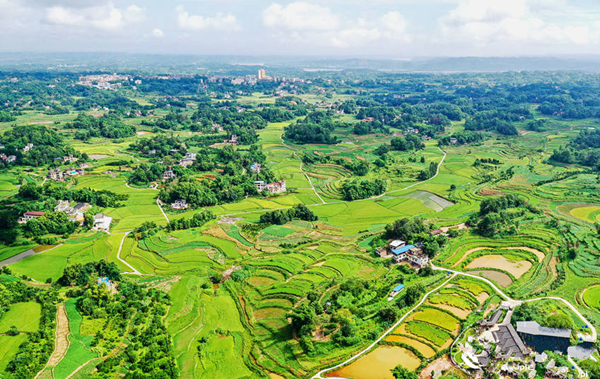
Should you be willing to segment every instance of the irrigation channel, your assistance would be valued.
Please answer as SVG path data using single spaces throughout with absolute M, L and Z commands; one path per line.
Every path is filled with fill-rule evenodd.
M 412 313 L 420 306 L 422 305 L 429 295 L 437 291 L 443 287 L 454 278 L 457 276 L 465 276 L 484 281 L 503 298 L 509 306 L 514 307 L 527 302 L 537 301 L 547 299 L 562 301 L 588 326 L 592 333 L 592 340 L 596 341 L 597 337 L 597 333 L 596 329 L 571 303 L 564 299 L 559 297 L 543 297 L 525 300 L 516 300 L 511 298 L 498 288 L 494 283 L 487 279 L 479 276 L 432 265 L 433 270 L 445 271 L 452 276 L 441 285 L 424 295 L 420 302 L 399 319 L 395 324 L 386 331 L 374 342 L 366 348 L 342 363 L 336 365 L 322 370 L 313 376 L 312 379 L 324 379 L 323 374 L 343 367 L 360 357 L 368 353 L 382 340 L 395 329 Z M 327 377 L 331 379 L 336 377 Z

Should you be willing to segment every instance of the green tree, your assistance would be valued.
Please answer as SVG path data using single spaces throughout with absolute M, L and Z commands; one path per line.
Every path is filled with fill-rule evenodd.
M 418 379 L 418 375 L 414 372 L 408 370 L 402 366 L 398 365 L 393 369 L 391 371 L 395 379 Z

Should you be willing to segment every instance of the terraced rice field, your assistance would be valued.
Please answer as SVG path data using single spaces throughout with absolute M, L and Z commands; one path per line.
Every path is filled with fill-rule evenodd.
M 436 354 L 436 350 L 424 343 L 414 339 L 406 336 L 396 335 L 391 335 L 387 336 L 385 340 L 391 342 L 397 342 L 408 345 L 416 349 L 426 358 L 431 358 Z

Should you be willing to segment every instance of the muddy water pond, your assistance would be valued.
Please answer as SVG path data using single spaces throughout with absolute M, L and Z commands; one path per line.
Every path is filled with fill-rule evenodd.
M 360 379 L 394 379 L 391 370 L 400 364 L 407 369 L 413 371 L 420 365 L 420 360 L 411 352 L 401 347 L 395 346 L 381 346 L 366 355 L 348 366 L 326 375 L 328 377 L 336 377 Z
M 492 268 L 506 271 L 518 279 L 529 270 L 532 266 L 531 262 L 524 260 L 513 262 L 509 261 L 506 257 L 499 255 L 486 255 L 475 259 L 466 266 L 470 269 L 475 268 Z
M 512 280 L 509 275 L 498 271 L 488 270 L 482 270 L 478 271 L 472 271 L 473 274 L 487 278 L 493 280 L 501 286 L 506 287 L 512 284 Z

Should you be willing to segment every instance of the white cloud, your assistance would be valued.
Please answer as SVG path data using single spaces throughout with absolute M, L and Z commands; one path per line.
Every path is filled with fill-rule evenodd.
M 459 43 L 463 45 L 473 43 L 488 47 L 492 44 L 518 44 L 521 48 L 528 45 L 579 44 L 587 44 L 595 38 L 593 32 L 587 26 L 561 26 L 543 19 L 545 11 L 555 11 L 557 6 L 564 2 L 560 0 L 543 2 L 539 0 L 461 0 L 455 8 L 439 20 L 442 41 Z
M 263 22 L 265 26 L 273 28 L 281 28 L 291 30 L 332 30 L 336 29 L 339 23 L 338 17 L 331 12 L 329 8 L 301 1 L 297 1 L 284 6 L 274 3 L 263 11 Z
M 164 37 L 164 32 L 160 29 L 156 28 L 151 32 L 152 36 L 156 38 L 160 38 Z
M 178 24 L 181 29 L 192 31 L 198 31 L 212 29 L 222 31 L 231 31 L 236 32 L 242 29 L 234 15 L 230 14 L 217 13 L 217 15 L 213 17 L 206 17 L 198 15 L 191 15 L 180 6 L 177 10 L 178 15 L 177 20 Z
M 115 31 L 120 29 L 127 24 L 140 22 L 145 19 L 145 10 L 134 5 L 131 5 L 124 9 L 115 7 L 111 2 L 104 6 L 95 6 L 83 8 L 75 8 L 58 5 L 46 9 L 45 21 L 49 24 L 76 27 L 88 27 L 108 31 Z
M 301 1 L 296 1 L 285 6 L 275 3 L 271 5 L 263 11 L 263 24 L 268 27 L 283 41 L 291 41 L 316 46 L 328 46 L 342 49 L 357 46 L 362 46 L 382 40 L 390 40 L 406 42 L 410 41 L 407 31 L 407 22 L 403 15 L 396 11 L 390 11 L 378 18 L 368 20 L 364 19 L 344 19 L 333 13 L 330 8 Z

